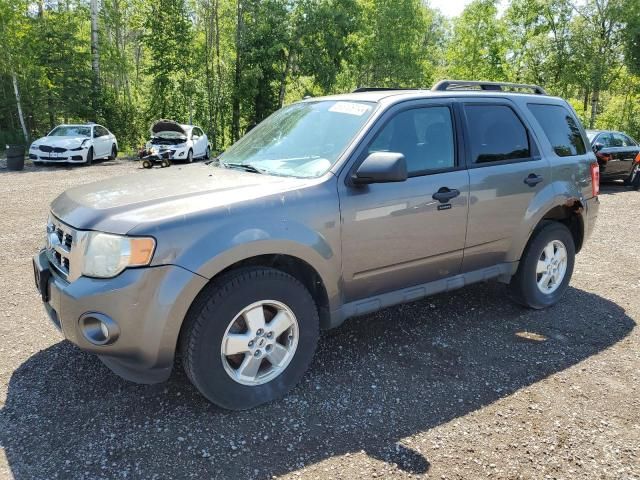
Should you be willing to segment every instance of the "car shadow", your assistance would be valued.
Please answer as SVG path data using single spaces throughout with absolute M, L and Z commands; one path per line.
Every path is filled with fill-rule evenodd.
M 627 336 L 636 324 L 620 306 L 595 294 L 571 287 L 559 305 L 544 311 L 526 310 L 505 300 L 503 284 L 487 283 L 351 320 L 322 336 L 316 357 L 304 380 L 286 398 L 243 413 L 224 411 L 204 401 L 178 368 L 167 383 L 147 386 L 129 383 L 110 373 L 97 359 L 62 341 L 30 357 L 11 375 L 5 407 L 0 411 L 0 441 L 15 479 L 64 477 L 105 478 L 127 477 L 266 478 L 302 469 L 336 455 L 363 454 L 390 463 L 407 472 L 421 474 L 429 471 L 430 461 L 402 440 L 477 410 L 602 352 Z
M 626 185 L 621 181 L 602 181 L 600 184 L 600 190 L 599 195 L 615 195 L 624 192 L 633 191 L 632 186 Z

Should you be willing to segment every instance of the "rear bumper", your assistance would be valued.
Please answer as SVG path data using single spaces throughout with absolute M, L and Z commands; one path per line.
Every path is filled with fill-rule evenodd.
M 584 230 L 584 234 L 583 245 L 589 239 L 592 234 L 598 214 L 600 205 L 599 198 L 597 197 L 593 197 L 585 201 L 584 207 L 585 211 L 583 216 Z
M 82 277 L 70 284 L 52 271 L 49 279 L 47 301 L 43 302 L 50 319 L 66 338 L 84 351 L 95 353 L 112 371 L 126 379 L 141 383 L 156 383 L 167 379 L 172 369 L 177 340 L 182 322 L 192 301 L 208 280 L 180 267 L 171 265 L 146 268 L 130 269 L 111 279 L 94 279 Z M 111 343 L 99 345 L 90 342 L 86 336 L 80 319 L 90 313 L 104 315 L 114 322 L 118 331 L 117 338 Z M 48 268 L 48 261 L 43 251 L 33 259 L 36 271 Z

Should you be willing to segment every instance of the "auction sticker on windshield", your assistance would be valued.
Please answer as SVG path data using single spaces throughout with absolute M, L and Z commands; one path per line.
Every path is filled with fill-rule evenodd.
M 341 101 L 337 102 L 329 108 L 329 111 L 337 113 L 341 113 L 359 116 L 361 116 L 371 110 L 371 106 L 360 103 L 350 102 L 344 102 Z

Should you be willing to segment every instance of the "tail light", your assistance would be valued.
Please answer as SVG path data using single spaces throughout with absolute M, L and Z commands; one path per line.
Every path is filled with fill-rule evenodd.
M 636 156 L 634 162 L 636 163 L 640 163 L 640 151 Z
M 590 169 L 592 184 L 592 193 L 594 197 L 599 195 L 599 189 L 600 177 L 599 164 L 596 162 L 590 164 Z

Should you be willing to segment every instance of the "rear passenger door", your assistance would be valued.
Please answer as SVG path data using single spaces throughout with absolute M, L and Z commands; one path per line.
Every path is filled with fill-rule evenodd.
M 469 169 L 470 187 L 469 216 L 462 271 L 468 272 L 515 260 L 509 257 L 509 250 L 526 223 L 532 201 L 538 192 L 550 183 L 550 166 L 548 160 L 541 157 L 532 133 L 512 103 L 506 100 L 494 99 L 475 99 L 462 102 L 465 124 L 466 162 Z

